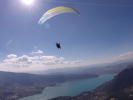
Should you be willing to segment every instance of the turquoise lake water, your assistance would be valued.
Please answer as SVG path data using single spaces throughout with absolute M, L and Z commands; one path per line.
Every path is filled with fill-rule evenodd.
M 63 83 L 59 85 L 52 87 L 48 87 L 44 89 L 43 93 L 37 95 L 26 97 L 18 100 L 46 100 L 60 96 L 75 96 L 83 92 L 88 91 L 94 89 L 100 85 L 108 81 L 113 79 L 114 75 L 115 74 L 105 74 L 107 75 L 102 75 L 98 77 L 86 79 L 74 81 Z

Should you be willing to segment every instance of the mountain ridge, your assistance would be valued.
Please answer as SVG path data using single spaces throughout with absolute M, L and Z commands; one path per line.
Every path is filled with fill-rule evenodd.
M 97 77 L 97 75 L 87 74 L 79 74 L 71 75 L 73 74 L 67 75 L 63 74 L 53 75 L 37 75 L 24 73 L 20 73 L 4 72 L 0 71 L 0 100 L 16 100 L 16 99 L 24 97 L 29 96 L 36 94 L 41 93 L 45 87 L 49 86 L 53 86 L 57 84 L 63 83 L 63 82 L 76 80 L 81 79 L 89 78 L 93 77 Z
M 118 74 L 118 75 L 114 77 L 114 79 L 110 81 L 105 83 L 97 88 L 91 91 L 85 92 L 80 94 L 80 95 L 72 97 L 66 96 L 68 97 L 59 97 L 51 99 L 49 100 L 133 100 L 133 64 L 130 65 L 125 69 Z

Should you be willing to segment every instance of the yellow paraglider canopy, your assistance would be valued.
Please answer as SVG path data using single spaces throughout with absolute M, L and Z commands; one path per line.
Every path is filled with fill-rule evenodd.
M 78 11 L 75 9 L 70 7 L 64 6 L 58 6 L 60 7 L 56 7 L 49 10 L 44 13 L 44 14 L 40 19 L 38 23 L 41 24 L 45 23 L 45 22 L 51 18 L 60 14 L 67 13 L 77 13 L 75 14 L 80 15 L 79 11 Z

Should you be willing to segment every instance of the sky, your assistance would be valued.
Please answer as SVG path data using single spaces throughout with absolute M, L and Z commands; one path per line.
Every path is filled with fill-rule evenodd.
M 55 68 L 82 66 L 117 61 L 123 59 L 133 58 L 133 19 L 132 21 L 133 15 L 133 1 L 131 0 L 70 0 L 35 0 L 33 5 L 27 5 L 23 3 L 22 4 L 22 0 L 1 0 L 0 3 L 0 64 L 0 70 L 5 71 L 26 72 L 36 70 L 45 70 Z M 38 24 L 38 21 L 43 14 L 49 9 L 56 7 L 57 6 L 68 6 L 72 7 L 76 9 L 81 13 L 80 16 L 73 14 L 63 14 L 50 19 L 45 24 L 41 25 Z M 55 43 L 60 41 L 62 46 L 62 50 L 58 50 L 55 46 Z

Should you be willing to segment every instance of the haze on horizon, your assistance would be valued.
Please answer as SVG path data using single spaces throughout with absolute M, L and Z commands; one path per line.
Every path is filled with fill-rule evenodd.
M 133 59 L 133 47 L 132 45 L 133 41 L 132 36 L 133 38 L 133 12 L 132 14 L 133 8 L 133 0 L 100 0 L 84 0 L 86 1 L 78 0 L 68 0 L 70 1 L 62 0 L 30 0 L 28 3 L 24 0 L 0 0 L 0 24 L 1 28 L 0 33 L 0 71 L 26 72 L 59 68 L 75 67 L 82 66 L 88 66 L 94 64 L 112 63 L 117 61 Z M 71 14 L 64 14 L 55 17 L 49 20 L 43 25 L 38 25 L 38 21 L 44 12 L 54 7 L 59 6 L 69 6 L 78 9 L 82 15 L 78 16 Z M 55 47 L 55 43 L 60 41 L 63 47 L 60 51 Z

